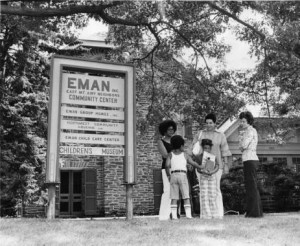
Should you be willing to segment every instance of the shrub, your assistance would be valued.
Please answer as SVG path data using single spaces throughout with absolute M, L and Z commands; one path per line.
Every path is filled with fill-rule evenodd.
M 225 210 L 226 211 L 232 210 L 237 211 L 243 214 L 245 210 L 244 206 L 245 192 L 244 183 L 243 168 L 241 167 L 233 167 L 235 168 L 231 168 L 229 173 L 224 175 L 223 176 L 221 182 L 221 187 L 223 198 L 223 202 Z
M 300 208 L 300 175 L 294 172 L 283 163 L 269 163 L 260 165 L 258 169 L 258 188 L 261 195 L 264 199 L 262 201 L 264 210 L 272 212 L 285 212 L 299 210 Z M 238 166 L 230 169 L 229 173 L 223 176 L 221 182 L 221 187 L 225 211 L 232 210 L 242 213 L 245 211 L 245 195 L 243 166 Z

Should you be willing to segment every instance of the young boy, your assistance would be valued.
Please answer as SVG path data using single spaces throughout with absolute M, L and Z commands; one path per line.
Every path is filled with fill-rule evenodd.
M 187 176 L 187 163 L 188 163 L 199 169 L 202 169 L 202 167 L 192 160 L 191 157 L 184 153 L 184 140 L 180 135 L 175 135 L 170 140 L 173 150 L 168 156 L 166 162 L 166 172 L 170 180 L 171 207 L 172 219 L 177 220 L 177 202 L 179 199 L 179 191 L 181 192 L 182 198 L 184 201 L 184 206 L 187 219 L 188 218 L 192 218 L 191 213 L 191 207 L 189 198 L 189 186 Z

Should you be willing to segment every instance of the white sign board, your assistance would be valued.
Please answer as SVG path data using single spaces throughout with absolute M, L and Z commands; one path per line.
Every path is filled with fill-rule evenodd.
M 60 142 L 63 143 L 76 143 L 95 144 L 115 145 L 125 145 L 124 136 L 118 135 L 113 135 L 93 134 L 87 134 L 71 133 L 67 133 L 63 132 L 61 133 L 60 134 Z
M 110 148 L 96 147 L 92 147 L 74 146 L 60 146 L 59 151 L 60 154 L 67 155 L 84 155 L 88 156 L 93 155 L 112 156 L 110 155 L 117 156 L 125 156 L 125 149 L 123 148 Z
M 62 103 L 81 105 L 101 106 L 112 107 L 124 107 L 124 79 L 120 78 L 103 77 L 83 75 L 84 74 L 74 74 L 62 73 Z
M 61 108 L 61 116 L 78 117 L 90 118 L 103 119 L 120 120 L 124 120 L 125 119 L 124 115 L 124 111 L 114 110 L 106 110 L 94 109 L 82 108 L 70 107 L 63 105 Z
M 135 127 L 136 123 L 135 112 L 135 92 L 134 69 L 133 65 L 107 63 L 71 57 L 61 56 L 54 55 L 52 59 L 51 75 L 48 140 L 47 159 L 46 182 L 51 183 L 59 183 L 59 155 L 90 156 L 90 155 L 115 156 L 124 156 L 125 167 L 124 182 L 128 184 L 133 184 L 136 180 L 136 173 L 135 169 L 136 157 L 136 140 Z
M 71 130 L 75 130 L 94 131 L 113 132 L 119 132 L 123 133 L 124 131 L 124 123 L 104 122 L 86 121 L 82 120 L 78 121 L 74 120 L 68 120 L 62 119 L 61 124 L 61 129 Z

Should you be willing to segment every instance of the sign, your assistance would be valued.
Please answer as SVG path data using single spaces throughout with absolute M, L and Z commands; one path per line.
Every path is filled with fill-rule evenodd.
M 60 155 L 90 156 L 124 156 L 124 183 L 133 185 L 136 181 L 136 137 L 135 128 L 136 124 L 135 109 L 135 92 L 134 69 L 133 65 L 122 64 L 106 63 L 78 58 L 54 55 L 52 58 L 50 91 L 48 140 L 47 159 L 46 182 L 52 184 L 59 183 L 59 170 L 60 166 L 59 161 Z
M 125 149 L 123 148 L 110 148 L 94 147 L 74 146 L 60 146 L 59 151 L 60 154 L 63 155 L 85 155 L 89 156 L 92 155 L 111 156 L 125 156 Z
M 122 123 L 104 122 L 86 121 L 82 120 L 78 121 L 74 120 L 68 120 L 62 119 L 61 125 L 61 129 L 74 130 L 94 131 L 113 132 L 119 132 L 123 133 L 124 131 L 124 124 Z
M 76 143 L 95 144 L 115 145 L 125 145 L 124 136 L 118 135 L 113 135 L 93 134 L 86 134 L 72 133 L 68 133 L 62 132 L 60 135 L 60 142 L 63 143 Z
M 106 110 L 94 109 L 82 108 L 70 107 L 63 105 L 61 108 L 61 116 L 78 117 L 92 118 L 101 119 L 122 120 L 124 120 L 124 111 L 114 110 Z
M 101 106 L 112 107 L 124 107 L 124 85 L 125 83 L 123 78 L 102 77 L 85 75 L 81 74 L 73 74 L 63 73 L 62 78 L 62 103 L 81 105 Z

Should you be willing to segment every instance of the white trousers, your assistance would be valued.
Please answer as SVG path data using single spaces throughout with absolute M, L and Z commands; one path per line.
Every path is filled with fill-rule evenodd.
M 163 193 L 161 197 L 161 200 L 159 214 L 159 220 L 166 220 L 170 219 L 171 208 L 170 189 L 170 183 L 166 173 L 165 169 L 162 169 L 163 190 Z
M 216 182 L 217 194 L 216 201 L 217 209 L 219 216 L 219 217 L 223 217 L 224 216 L 224 212 L 223 201 L 220 184 L 221 179 L 223 171 L 223 169 L 219 169 L 214 175 L 216 176 Z

